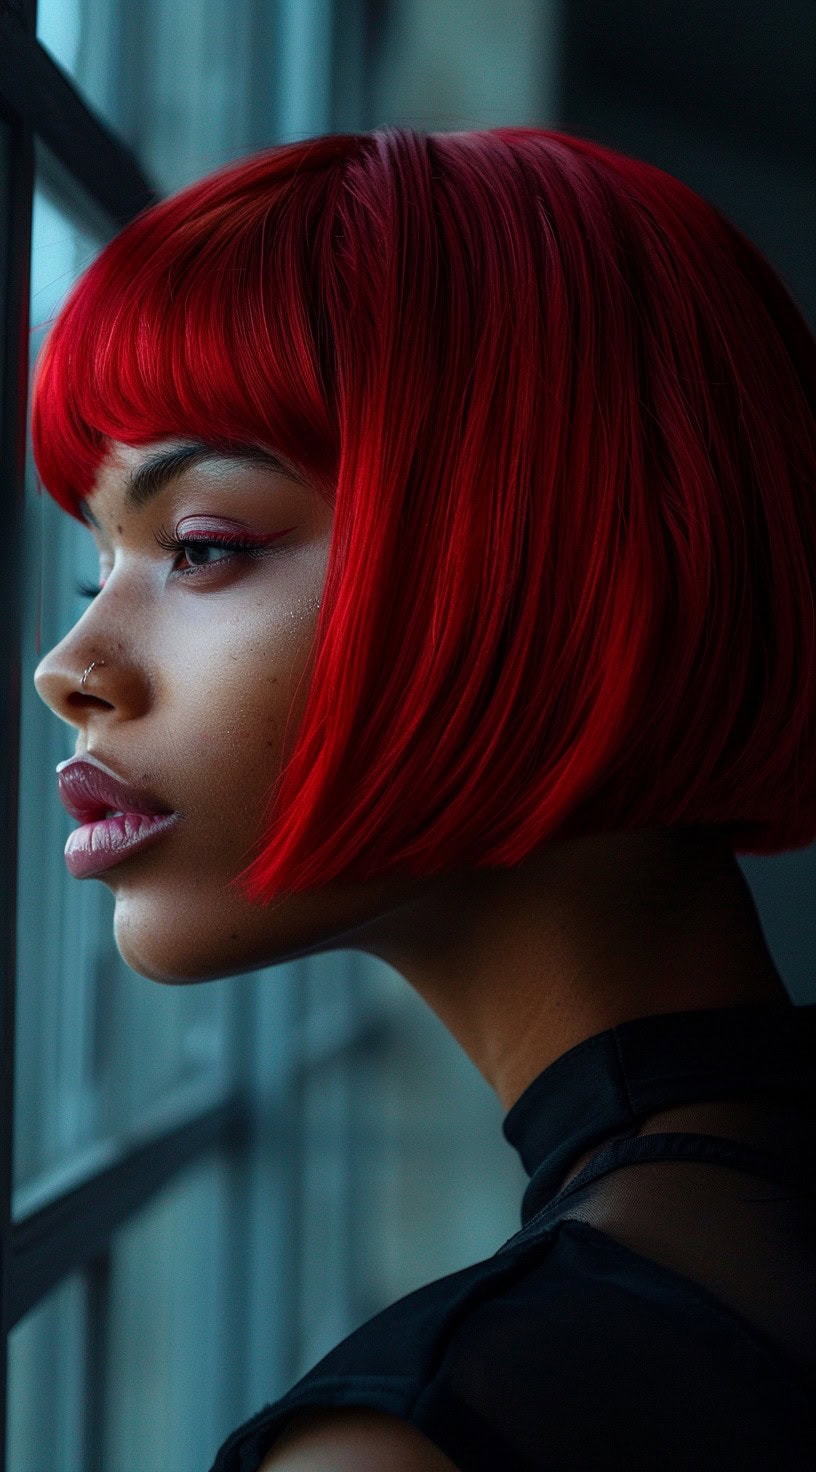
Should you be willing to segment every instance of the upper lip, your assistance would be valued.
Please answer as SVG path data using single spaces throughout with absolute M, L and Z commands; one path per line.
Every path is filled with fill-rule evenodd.
M 91 821 L 104 817 L 108 811 L 149 815 L 167 814 L 173 811 L 151 794 L 128 785 L 94 758 L 85 756 L 72 758 L 57 767 L 59 798 L 71 815 L 81 821 Z

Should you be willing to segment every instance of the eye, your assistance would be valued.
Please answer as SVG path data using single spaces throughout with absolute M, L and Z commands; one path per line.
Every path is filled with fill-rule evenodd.
M 158 545 L 175 554 L 196 555 L 213 548 L 231 554 L 212 563 L 195 563 L 188 569 L 176 569 L 176 577 L 199 577 L 230 561 L 233 556 L 252 558 L 263 556 L 269 549 L 269 543 L 287 534 L 286 530 L 260 541 L 226 535 L 221 536 L 211 533 L 206 537 L 192 538 L 179 538 L 167 533 L 164 527 L 153 535 Z M 74 585 L 77 596 L 94 599 L 102 589 L 81 582 Z
M 212 534 L 207 538 L 194 538 L 182 539 L 169 535 L 163 529 L 154 536 L 159 545 L 176 554 L 182 553 L 188 556 L 202 553 L 214 548 L 230 554 L 243 553 L 250 555 L 259 555 L 265 549 L 254 541 L 226 536 L 216 536 Z M 191 576 L 218 564 L 194 563 L 190 569 L 177 569 L 180 576 Z M 229 561 L 229 556 L 219 561 Z
M 75 591 L 77 596 L 89 599 L 95 598 L 101 589 L 95 588 L 94 586 L 80 582 L 75 583 Z

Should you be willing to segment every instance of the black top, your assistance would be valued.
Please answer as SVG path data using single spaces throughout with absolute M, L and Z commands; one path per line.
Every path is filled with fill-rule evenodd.
M 503 1131 L 531 1176 L 522 1201 L 522 1228 L 487 1259 L 438 1279 L 395 1302 L 348 1336 L 285 1394 L 229 1434 L 209 1472 L 255 1472 L 296 1408 L 343 1406 L 379 1408 L 412 1422 L 464 1472 L 610 1472 L 681 1472 L 814 1472 L 816 1454 L 816 1004 L 797 1007 L 785 1001 L 639 1017 L 589 1038 L 559 1057 L 532 1082 L 504 1118 Z M 637 1137 L 648 1116 L 680 1104 L 690 1129 L 648 1133 Z M 609 1139 L 587 1164 L 559 1193 L 557 1187 L 582 1154 Z

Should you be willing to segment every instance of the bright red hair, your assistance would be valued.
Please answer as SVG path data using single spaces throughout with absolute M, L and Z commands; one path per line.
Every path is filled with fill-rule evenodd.
M 550 839 L 626 829 L 696 827 L 722 830 L 735 851 L 769 853 L 807 845 L 816 837 L 816 342 L 788 291 L 760 252 L 717 209 L 667 172 L 584 139 L 530 126 L 430 135 L 403 126 L 280 145 L 222 169 L 142 212 L 107 245 L 71 291 L 37 359 L 32 406 L 33 454 L 43 486 L 74 517 L 114 439 L 136 446 L 167 436 L 195 436 L 225 450 L 254 442 L 284 454 L 334 507 L 333 536 L 306 707 L 289 765 L 275 779 L 258 854 L 233 882 L 254 903 L 332 882 L 515 865 Z

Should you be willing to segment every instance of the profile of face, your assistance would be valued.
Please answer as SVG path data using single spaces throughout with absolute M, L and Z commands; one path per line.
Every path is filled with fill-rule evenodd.
M 74 754 L 95 757 L 128 784 L 154 795 L 180 818 L 167 832 L 97 875 L 115 895 L 114 935 L 119 952 L 130 968 L 164 983 L 216 979 L 331 947 L 375 914 L 393 892 L 388 885 L 338 885 L 252 907 L 229 883 L 257 854 L 273 786 L 293 748 L 306 699 L 334 513 L 323 497 L 301 479 L 264 464 L 220 456 L 190 465 L 135 508 L 126 494 L 129 477 L 144 461 L 185 444 L 184 439 L 164 439 L 136 448 L 115 441 L 85 505 L 97 524 L 91 534 L 100 554 L 100 591 L 76 624 L 39 664 L 33 682 L 43 701 L 78 733 Z M 259 555 L 228 551 L 205 540 L 207 533 L 256 542 Z M 156 535 L 201 542 L 196 548 L 169 552 Z M 84 688 L 81 676 L 96 661 Z
M 335 512 L 317 490 L 281 466 L 224 456 L 192 460 L 163 482 L 155 473 L 155 456 L 182 449 L 187 441 L 167 439 L 137 448 L 114 442 L 85 506 L 100 557 L 100 590 L 78 622 L 42 660 L 33 678 L 41 699 L 77 733 L 75 755 L 94 757 L 129 786 L 152 795 L 179 816 L 144 847 L 125 852 L 97 876 L 114 893 L 114 942 L 127 965 L 149 979 L 170 984 L 212 980 L 339 948 L 364 950 L 395 967 L 435 1010 L 509 1108 L 534 1075 L 561 1052 L 597 1031 L 647 1011 L 785 997 L 744 880 L 731 853 L 713 853 L 707 869 L 696 851 L 685 860 L 663 853 L 664 830 L 596 835 L 545 846 L 518 866 L 415 879 L 402 876 L 328 885 L 251 906 L 232 882 L 258 855 L 277 778 L 291 756 L 307 699 Z M 250 541 L 258 555 L 227 550 L 208 536 Z M 128 482 L 150 465 L 149 494 L 133 497 Z

